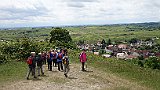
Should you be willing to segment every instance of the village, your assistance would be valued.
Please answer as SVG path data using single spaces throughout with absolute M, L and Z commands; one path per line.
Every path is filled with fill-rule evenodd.
M 143 58 L 143 59 L 148 58 L 153 56 L 160 57 L 159 45 L 155 43 L 155 40 L 160 39 L 156 37 L 153 38 L 144 40 L 137 40 L 133 39 L 129 41 L 131 42 L 121 42 L 118 44 L 114 43 L 116 44 L 111 44 L 111 41 L 108 45 L 105 41 L 106 40 L 98 41 L 97 43 L 93 44 L 77 44 L 77 48 L 80 49 L 85 49 L 89 51 L 90 52 L 91 52 L 96 55 L 100 55 L 104 57 L 105 58 L 109 58 L 114 57 L 118 59 L 122 59 L 126 60 L 130 59 Z

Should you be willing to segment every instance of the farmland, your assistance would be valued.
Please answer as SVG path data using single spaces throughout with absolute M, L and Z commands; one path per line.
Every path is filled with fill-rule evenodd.
M 62 27 L 66 29 L 70 32 L 70 33 L 74 41 L 84 40 L 88 42 L 92 43 L 96 41 L 104 39 L 107 40 L 110 38 L 113 42 L 116 41 L 122 41 L 129 40 L 133 38 L 144 39 L 156 37 L 159 37 L 160 29 L 158 25 L 155 27 L 153 27 L 154 23 L 153 25 L 149 27 L 151 28 L 145 28 L 149 26 L 142 25 L 141 27 L 139 24 L 124 24 L 120 25 L 112 25 L 94 26 L 82 26 L 66 27 Z M 23 37 L 30 37 L 36 40 L 40 40 L 49 39 L 50 35 L 50 31 L 52 30 L 51 26 L 50 28 L 21 28 L 17 30 L 1 30 L 0 33 L 0 39 L 4 39 L 13 40 Z M 160 40 L 155 41 L 158 43 L 160 43 Z

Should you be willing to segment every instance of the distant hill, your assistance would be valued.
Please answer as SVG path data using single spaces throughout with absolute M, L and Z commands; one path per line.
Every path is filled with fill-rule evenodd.
M 132 24 L 130 25 L 135 25 L 143 27 L 151 27 L 149 28 L 153 27 L 152 28 L 156 27 L 154 28 L 160 27 L 160 22 L 151 22 L 147 23 L 138 23 Z

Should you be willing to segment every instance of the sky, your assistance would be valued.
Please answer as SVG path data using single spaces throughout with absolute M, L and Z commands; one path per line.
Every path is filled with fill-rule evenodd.
M 131 23 L 152 22 L 159 22 L 160 20 L 160 0 L 1 0 L 0 7 L 0 28 L 7 27 L 26 27 L 47 26 L 52 26 L 73 25 L 91 25 L 112 24 L 127 23 Z

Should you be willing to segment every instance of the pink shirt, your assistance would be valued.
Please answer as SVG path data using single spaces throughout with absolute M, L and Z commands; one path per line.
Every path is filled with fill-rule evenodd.
M 87 60 L 87 56 L 85 52 L 82 52 L 80 56 L 80 62 L 86 62 Z

